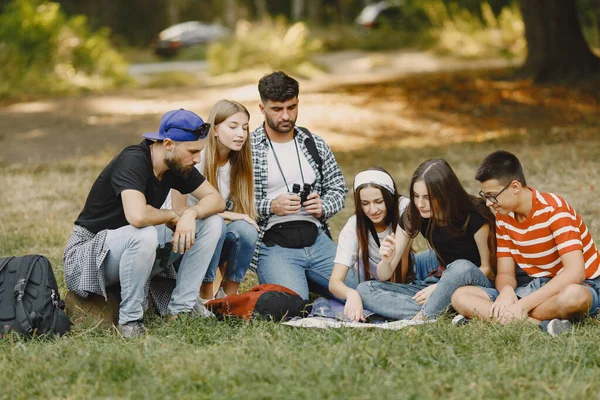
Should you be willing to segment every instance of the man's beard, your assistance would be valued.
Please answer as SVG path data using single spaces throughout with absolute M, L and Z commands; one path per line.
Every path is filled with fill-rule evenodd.
M 175 155 L 174 151 L 169 151 L 166 156 L 165 163 L 170 170 L 177 175 L 186 178 L 188 177 L 193 167 L 191 168 L 185 168 L 179 163 L 179 159 Z
M 295 121 L 288 121 L 291 125 L 291 127 L 287 130 L 283 130 L 277 126 L 277 124 L 267 117 L 265 117 L 266 122 L 269 127 L 276 132 L 284 134 L 288 133 L 294 129 Z

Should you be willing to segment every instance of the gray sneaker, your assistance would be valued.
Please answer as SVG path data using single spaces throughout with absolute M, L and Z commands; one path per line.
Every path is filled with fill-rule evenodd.
M 143 336 L 147 333 L 144 325 L 142 321 L 135 320 L 137 321 L 131 321 L 119 326 L 121 334 L 124 338 L 133 338 Z
M 569 331 L 572 329 L 572 325 L 570 321 L 557 319 L 552 319 L 548 324 L 546 330 L 551 336 L 556 336 Z
M 458 326 L 466 324 L 471 320 L 468 319 L 464 316 L 460 314 L 458 314 L 452 319 L 452 323 L 454 326 Z

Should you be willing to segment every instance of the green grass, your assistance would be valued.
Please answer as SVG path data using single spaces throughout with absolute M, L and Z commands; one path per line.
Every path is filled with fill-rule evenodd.
M 59 340 L 23 342 L 15 339 L 0 342 L 3 368 L 0 384 L 5 391 L 9 387 L 14 398 L 232 398 L 236 399 L 293 398 L 496 398 L 592 398 L 598 391 L 597 377 L 600 359 L 597 349 L 598 327 L 590 321 L 578 327 L 574 333 L 555 338 L 543 334 L 528 324 L 500 327 L 477 323 L 458 328 L 451 325 L 448 319 L 418 328 L 412 327 L 399 332 L 375 330 L 370 331 L 345 329 L 320 331 L 296 329 L 269 322 L 242 323 L 238 321 L 190 320 L 171 325 L 153 318 L 148 325 L 152 334 L 143 339 L 124 341 L 114 334 L 80 329 L 70 337 Z
M 84 320 L 76 325 L 72 334 L 61 339 L 24 341 L 14 335 L 0 340 L 0 398 L 218 398 L 222 399 L 329 398 L 375 399 L 484 398 L 597 398 L 600 390 L 600 332 L 596 320 L 588 319 L 576 326 L 574 332 L 554 338 L 525 323 L 505 327 L 477 322 L 455 328 L 446 317 L 432 324 L 395 331 L 338 329 L 322 331 L 297 329 L 266 321 L 246 322 L 190 319 L 169 323 L 155 316 L 147 316 L 148 337 L 125 342 L 114 330 L 105 331 Z M 490 113 L 504 112 L 502 135 L 490 140 L 476 135 L 456 144 L 419 133 L 424 138 L 418 147 L 390 145 L 389 137 L 382 136 L 378 144 L 358 150 L 334 151 L 349 185 L 356 172 L 373 164 L 387 168 L 396 178 L 399 189 L 405 193 L 413 170 L 424 160 L 435 157 L 447 158 L 470 193 L 478 191 L 473 176 L 479 161 L 492 150 L 505 149 L 516 153 L 522 159 L 529 185 L 541 190 L 555 192 L 565 197 L 583 217 L 598 243 L 600 236 L 600 210 L 598 206 L 600 173 L 600 123 L 595 103 L 590 98 L 581 112 L 588 117 L 576 118 L 547 107 L 557 126 L 547 126 L 545 116 L 531 112 L 518 121 L 509 117 L 521 114 L 523 105 L 509 115 L 509 105 L 491 109 Z M 0 185 L 4 192 L 0 228 L 0 256 L 40 253 L 50 257 L 62 286 L 62 250 L 95 177 L 111 158 L 106 152 L 96 156 L 38 165 L 0 165 Z M 334 238 L 352 213 L 353 203 L 349 196 L 345 209 L 332 219 Z M 440 116 L 443 126 L 458 125 L 472 117 L 470 110 L 451 109 L 454 120 Z M 255 274 L 249 274 L 244 289 L 256 283 Z M 489 115 L 485 113 L 479 120 L 482 132 Z M 441 92 L 446 97 L 459 92 L 455 89 Z M 421 108 L 425 119 L 434 116 Z M 390 83 L 384 89 L 390 90 L 399 83 Z M 366 95 L 371 89 L 364 87 L 360 89 Z M 379 108 L 366 102 L 363 107 Z M 425 99 L 440 95 L 432 92 Z M 343 93 L 347 88 L 330 92 Z M 445 101 L 446 108 L 455 103 Z

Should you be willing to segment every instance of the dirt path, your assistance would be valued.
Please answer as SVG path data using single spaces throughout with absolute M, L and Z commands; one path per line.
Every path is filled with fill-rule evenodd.
M 245 104 L 251 112 L 251 126 L 255 127 L 263 120 L 258 108 L 256 83 L 251 84 L 161 89 L 131 89 L 112 94 L 81 96 L 13 104 L 0 109 L 0 164 L 50 162 L 54 160 L 96 154 L 100 151 L 115 152 L 127 145 L 139 142 L 141 133 L 156 129 L 162 114 L 168 110 L 181 107 L 193 110 L 206 117 L 212 105 L 220 98 L 234 99 Z M 342 52 L 317 57 L 317 61 L 328 66 L 330 72 L 301 83 L 301 108 L 298 124 L 304 125 L 324 137 L 337 150 L 351 149 L 366 145 L 376 138 L 395 135 L 398 130 L 409 132 L 427 130 L 428 126 L 411 126 L 412 122 L 406 119 L 408 106 L 406 98 L 386 98 L 384 110 L 379 101 L 372 101 L 363 93 L 350 93 L 343 88 L 356 85 L 369 85 L 395 80 L 407 75 L 429 72 L 462 70 L 472 68 L 495 68 L 505 66 L 506 60 L 465 61 L 436 57 L 427 53 L 404 51 L 391 53 L 370 54 L 361 52 Z

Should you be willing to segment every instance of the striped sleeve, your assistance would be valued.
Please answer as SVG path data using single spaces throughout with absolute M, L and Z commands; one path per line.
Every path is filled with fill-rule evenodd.
M 580 228 L 582 222 L 571 206 L 570 207 L 565 201 L 560 208 L 556 208 L 549 219 L 549 227 L 557 247 L 558 254 L 562 256 L 562 255 L 576 250 L 583 251 Z
M 272 199 L 269 199 L 263 198 L 257 201 L 257 211 L 259 215 L 259 219 L 267 219 L 272 215 L 271 211 Z
M 509 246 L 508 237 L 505 227 L 501 224 L 496 223 L 496 228 L 497 252 L 497 258 L 506 257 L 512 257 Z

